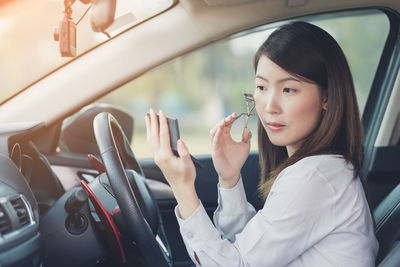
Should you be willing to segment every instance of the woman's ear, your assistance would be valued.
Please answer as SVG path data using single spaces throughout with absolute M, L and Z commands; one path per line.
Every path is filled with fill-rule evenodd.
M 326 95 L 325 94 L 322 98 L 322 109 L 326 111 L 328 106 L 328 99 Z

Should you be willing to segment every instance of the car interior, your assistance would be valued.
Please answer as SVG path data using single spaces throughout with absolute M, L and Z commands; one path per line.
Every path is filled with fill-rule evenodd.
M 375 233 L 380 245 L 375 266 L 400 267 L 400 1 L 347 0 L 196 0 L 142 1 L 128 0 L 102 1 L 113 16 L 103 20 L 101 8 L 94 0 L 64 1 L 38 0 L 34 6 L 29 0 L 0 1 L 0 59 L 0 76 L 3 80 L 0 91 L 0 266 L 166 266 L 185 267 L 194 266 L 186 251 L 174 212 L 177 203 L 170 187 L 151 155 L 145 137 L 144 117 L 150 108 L 162 109 L 165 113 L 178 119 L 181 136 L 201 166 L 196 168 L 196 191 L 211 219 L 217 204 L 217 188 L 218 178 L 211 159 L 208 135 L 212 125 L 231 112 L 244 112 L 243 90 L 251 91 L 254 85 L 253 55 L 260 44 L 276 28 L 291 21 L 298 20 L 314 23 L 330 32 L 344 50 L 352 72 L 364 129 L 364 157 L 362 178 L 375 224 Z M 248 201 L 258 210 L 264 205 L 257 193 L 259 173 L 257 144 L 253 142 L 250 154 L 241 172 Z M 68 43 L 71 47 L 63 47 L 63 30 L 75 35 Z M 255 133 L 257 118 L 252 118 L 248 127 Z M 237 137 L 243 125 L 237 125 L 232 134 Z M 33 21 L 31 30 L 26 20 Z

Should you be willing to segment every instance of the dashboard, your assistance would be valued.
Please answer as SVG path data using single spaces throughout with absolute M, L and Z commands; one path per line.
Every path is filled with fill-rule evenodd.
M 26 133 L 31 133 L 41 127 L 42 123 L 18 123 L 14 124 L 0 125 L 0 266 L 40 266 L 41 262 L 41 256 L 42 238 L 39 229 L 40 208 L 36 197 L 30 185 L 35 174 L 33 168 L 39 152 L 34 144 L 26 138 Z
M 15 123 L 0 125 L 0 267 L 77 266 L 95 266 L 111 259 L 109 250 L 107 250 L 107 233 L 94 207 L 81 187 L 66 187 L 59 178 L 48 159 L 57 146 L 60 134 L 60 125 L 47 126 L 43 123 Z M 109 194 L 97 180 L 93 181 L 93 177 L 97 176 L 92 170 L 90 179 L 80 178 L 90 183 L 91 188 L 96 191 L 96 196 L 102 196 L 103 203 L 108 203 L 110 207 L 115 208 L 116 204 L 115 200 L 109 198 Z M 44 156 L 41 151 L 50 155 Z
M 51 266 L 114 266 L 123 253 L 122 249 L 116 252 L 110 248 L 115 237 L 121 237 L 121 241 L 126 249 L 131 252 L 128 261 L 137 263 L 141 261 L 137 247 L 133 244 L 126 233 L 126 227 L 111 189 L 106 173 L 101 173 L 90 167 L 89 160 L 78 157 L 69 157 L 59 152 L 54 154 L 59 143 L 61 132 L 60 125 L 48 126 L 43 123 L 15 123 L 0 125 L 0 267 Z M 158 181 L 149 180 L 149 186 L 158 199 L 172 198 L 172 193 L 169 187 Z M 117 230 L 110 239 L 109 227 L 102 215 L 111 214 L 113 220 L 121 231 L 121 236 Z M 82 190 L 91 191 L 96 196 L 105 210 L 100 213 L 92 198 L 88 202 L 88 195 L 82 195 Z M 86 182 L 90 190 L 80 187 L 82 181 Z M 79 207 L 72 201 L 81 198 Z M 133 179 L 133 175 L 128 175 L 128 179 Z

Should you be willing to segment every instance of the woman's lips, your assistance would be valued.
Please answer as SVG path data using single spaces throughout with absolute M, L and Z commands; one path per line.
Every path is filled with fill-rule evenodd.
M 281 130 L 285 127 L 285 125 L 273 122 L 269 122 L 271 123 L 267 123 L 268 128 L 274 131 L 278 131 Z

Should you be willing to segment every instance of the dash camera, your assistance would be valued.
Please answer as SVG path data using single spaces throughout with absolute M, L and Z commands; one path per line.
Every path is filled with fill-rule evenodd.
M 59 46 L 62 58 L 63 57 L 72 57 L 76 56 L 76 25 L 71 18 L 70 19 L 66 14 L 59 22 L 59 26 L 55 28 L 54 33 L 54 40 L 59 42 Z

